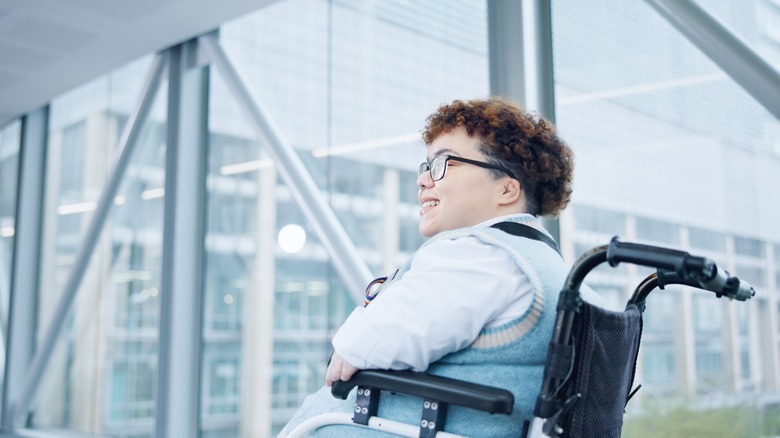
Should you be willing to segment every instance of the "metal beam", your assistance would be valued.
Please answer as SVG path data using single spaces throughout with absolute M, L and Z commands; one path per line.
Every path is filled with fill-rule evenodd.
M 523 16 L 525 67 L 527 108 L 535 111 L 543 118 L 554 124 L 556 123 L 555 100 L 555 88 L 553 62 L 552 24 L 551 0 L 529 0 L 523 1 L 524 11 Z M 542 219 L 543 225 L 558 243 L 562 245 L 560 219 L 556 217 L 546 217 Z
M 546 120 L 555 123 L 555 111 L 551 11 L 550 0 L 528 0 L 518 1 L 488 0 L 488 27 L 489 47 L 490 95 L 505 97 L 519 104 L 529 111 L 534 111 Z M 543 218 L 542 223 L 556 241 L 560 242 L 560 224 L 558 218 Z
M 280 174 L 317 235 L 332 258 L 335 268 L 346 288 L 352 295 L 356 303 L 363 303 L 363 290 L 372 277 L 371 273 L 333 211 L 327 204 L 324 197 L 290 143 L 286 139 L 266 108 L 258 99 L 254 98 L 220 45 L 213 35 L 199 37 L 199 41 L 212 62 L 216 65 L 258 137 L 267 140 L 269 153 L 277 166 Z
M 14 401 L 21 398 L 26 389 L 22 384 L 32 361 L 35 344 L 35 337 L 42 226 L 48 117 L 49 109 L 45 107 L 28 114 L 22 119 L 22 128 L 17 181 L 17 202 L 15 222 L 15 238 L 12 260 L 8 332 L 3 397 L 2 429 L 8 431 L 14 429 Z
M 531 110 L 536 111 L 540 116 L 549 121 L 555 123 L 556 119 L 555 106 L 555 91 L 553 61 L 552 23 L 551 0 L 532 0 L 523 2 L 524 9 L 523 16 L 524 44 L 525 61 L 526 107 Z
M 525 0 L 521 2 L 498 0 L 488 0 L 489 65 L 490 75 L 490 95 L 503 96 L 521 105 L 527 110 L 534 111 L 547 120 L 555 122 L 555 113 L 551 10 L 550 0 Z
M 195 40 L 169 50 L 169 83 L 167 127 L 164 236 L 161 297 L 160 304 L 160 326 L 156 407 L 155 412 L 156 436 L 160 438 L 198 437 L 199 414 L 200 362 L 205 219 L 206 168 L 208 127 L 208 67 L 192 68 L 196 50 Z
M 18 427 L 23 425 L 28 414 L 32 409 L 46 367 L 64 326 L 67 315 L 72 305 L 113 203 L 114 198 L 127 168 L 139 134 L 153 103 L 157 91 L 164 66 L 162 56 L 158 55 L 153 62 L 150 74 L 144 87 L 140 102 L 128 121 L 119 143 L 117 160 L 102 192 L 83 239 L 77 256 L 49 325 L 43 336 L 40 346 L 29 368 L 30 373 L 26 376 L 24 390 L 15 395 L 10 409 L 14 409 L 13 426 Z
M 691 0 L 646 0 L 647 3 L 697 47 L 776 118 L 780 120 L 780 73 L 751 49 L 748 45 L 719 21 Z
M 500 96 L 510 99 L 523 107 L 527 107 L 525 77 L 525 65 L 523 19 L 523 1 L 488 0 L 487 5 L 488 29 L 488 45 L 490 94 L 494 96 Z

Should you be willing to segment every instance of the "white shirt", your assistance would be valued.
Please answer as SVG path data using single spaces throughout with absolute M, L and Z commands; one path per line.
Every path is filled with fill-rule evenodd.
M 355 309 L 336 333 L 332 342 L 335 351 L 345 360 L 359 369 L 411 369 L 424 372 L 429 365 L 449 353 L 463 349 L 472 343 L 484 327 L 496 326 L 522 316 L 531 304 L 533 291 L 529 279 L 505 251 L 493 245 L 486 244 L 473 236 L 454 240 L 442 239 L 418 250 L 409 269 L 402 278 L 385 287 L 368 306 Z M 486 223 L 499 222 L 498 218 Z

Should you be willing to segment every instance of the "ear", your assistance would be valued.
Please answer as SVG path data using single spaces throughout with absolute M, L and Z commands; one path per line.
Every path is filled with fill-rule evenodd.
M 518 180 L 509 178 L 506 178 L 501 187 L 502 191 L 499 196 L 499 205 L 512 205 L 517 203 L 524 204 L 524 194 Z

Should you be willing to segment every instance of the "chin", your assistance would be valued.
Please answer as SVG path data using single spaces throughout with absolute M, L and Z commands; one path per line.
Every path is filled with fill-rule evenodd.
M 429 227 L 419 226 L 418 230 L 423 237 L 428 238 L 432 237 L 438 233 L 438 231 L 434 230 Z

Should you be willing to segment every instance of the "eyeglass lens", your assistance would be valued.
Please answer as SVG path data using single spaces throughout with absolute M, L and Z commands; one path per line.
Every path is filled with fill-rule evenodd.
M 431 176 L 434 181 L 442 180 L 446 169 L 448 156 L 444 155 L 436 156 L 430 163 L 431 171 Z
M 418 171 L 418 176 L 423 174 L 426 171 L 430 171 L 431 178 L 435 181 L 442 179 L 445 173 L 448 156 L 442 155 L 443 156 L 438 156 L 429 162 L 427 161 L 420 164 Z

